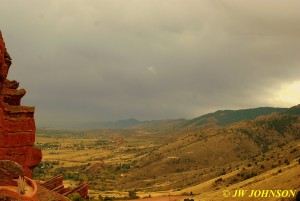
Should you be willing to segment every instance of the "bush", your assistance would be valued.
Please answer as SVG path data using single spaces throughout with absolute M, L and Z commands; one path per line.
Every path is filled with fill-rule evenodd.
M 112 201 L 113 199 L 113 198 L 105 196 L 104 199 L 104 201 Z
M 227 174 L 226 173 L 225 169 L 224 168 L 220 174 L 220 176 Z
M 255 172 L 253 172 L 245 176 L 244 180 L 257 176 L 257 173 Z
M 221 178 L 219 178 L 215 180 L 215 183 L 218 183 L 223 181 L 223 179 Z
M 185 198 L 184 201 L 194 201 L 194 199 Z
M 84 201 L 84 200 L 80 195 L 79 193 L 74 193 L 76 194 L 70 194 L 72 195 L 68 196 L 72 201 Z
M 298 150 L 295 148 L 290 151 L 291 154 L 296 152 Z
M 133 191 L 129 191 L 128 194 L 129 199 L 137 199 L 140 198 L 136 195 L 136 191 L 134 189 Z
M 287 160 L 289 159 L 285 159 L 284 163 L 287 165 L 289 165 L 291 163 Z
M 100 193 L 98 196 L 98 200 L 101 201 L 105 200 L 104 199 L 102 195 Z

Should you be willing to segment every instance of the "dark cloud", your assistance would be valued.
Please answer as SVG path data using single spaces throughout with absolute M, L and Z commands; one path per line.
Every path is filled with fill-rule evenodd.
M 299 0 L 283 1 L 279 0 L 251 1 L 229 0 L 168 0 L 164 1 L 156 0 L 114 0 L 88 0 L 16 1 L 2 0 L 0 11 L 0 25 L 9 50 L 13 58 L 13 64 L 10 71 L 9 78 L 18 80 L 28 93 L 24 98 L 24 105 L 37 105 L 36 116 L 38 125 L 70 125 L 75 122 L 95 120 L 114 120 L 132 117 L 141 119 L 190 118 L 218 109 L 232 109 L 262 106 L 275 106 L 277 102 L 270 102 L 282 84 L 288 84 L 299 80 L 300 25 Z M 287 102 L 280 102 L 281 106 L 292 106 Z

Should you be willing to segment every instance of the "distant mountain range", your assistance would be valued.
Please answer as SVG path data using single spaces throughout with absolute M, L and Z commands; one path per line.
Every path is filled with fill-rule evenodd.
M 252 120 L 262 115 L 267 115 L 275 112 L 278 113 L 285 113 L 283 112 L 296 113 L 300 111 L 296 108 L 300 106 L 296 106 L 291 108 L 283 108 L 265 107 L 253 108 L 249 109 L 231 110 L 219 110 L 215 112 L 203 115 L 189 120 L 185 119 L 156 120 L 150 121 L 142 121 L 132 118 L 121 120 L 116 121 L 96 122 L 90 122 L 82 124 L 82 128 L 86 129 L 105 128 L 136 128 L 156 130 L 175 130 L 180 129 L 197 127 L 212 123 L 218 126 L 223 126 L 231 124 L 237 122 L 245 120 Z
M 98 123 L 99 128 L 100 127 L 109 128 L 127 128 L 131 126 L 136 125 L 141 123 L 142 122 L 134 118 L 130 118 L 128 119 L 121 120 L 115 121 L 110 121 L 102 122 Z

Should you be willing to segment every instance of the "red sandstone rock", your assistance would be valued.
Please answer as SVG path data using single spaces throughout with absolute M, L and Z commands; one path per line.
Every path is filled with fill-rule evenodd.
M 11 65 L 11 58 L 6 49 L 1 32 L 0 33 L 0 160 L 9 160 L 17 162 L 23 166 L 26 176 L 32 179 L 32 171 L 38 164 L 41 160 L 42 156 L 41 150 L 33 148 L 35 140 L 35 132 L 34 107 L 20 106 L 21 99 L 27 92 L 23 89 L 18 89 L 19 83 L 15 81 L 11 81 L 7 79 L 8 71 Z
M 81 185 L 63 194 L 63 195 L 67 196 L 75 193 L 79 193 L 82 198 L 83 196 L 83 198 L 87 196 L 88 192 L 88 190 L 89 182 L 83 182 Z
M 0 186 L 7 186 L 12 185 L 16 186 L 17 184 L 17 182 L 13 179 L 17 179 L 19 176 L 23 176 L 23 170 L 22 166 L 15 162 L 7 160 L 0 160 Z
M 35 181 L 28 178 L 24 177 L 27 184 L 33 190 L 28 193 L 23 195 L 16 191 L 17 182 L 12 180 L 20 175 L 24 175 L 22 166 L 12 161 L 4 160 L 0 160 L 0 201 L 57 201 L 71 201 L 66 197 L 61 194 L 67 191 L 62 185 L 61 189 L 65 190 L 61 192 L 56 191 L 60 188 L 57 187 L 52 190 L 48 190 Z M 53 188 L 53 184 L 57 183 L 62 184 L 63 177 L 54 178 L 55 183 L 47 183 Z
M 63 185 L 63 181 L 64 179 L 63 175 L 59 175 L 49 180 L 42 182 L 41 185 L 42 186 L 50 190 L 52 190 L 59 186 Z
M 27 177 L 24 177 L 24 180 L 28 189 L 31 188 L 30 192 L 23 194 L 19 194 L 17 186 L 19 185 L 17 181 L 15 179 L 21 177 L 19 176 L 23 177 L 24 174 L 22 166 L 15 162 L 7 160 L 0 160 L 0 187 L 1 185 L 0 192 L 0 200 L 3 201 L 7 200 L 8 201 L 39 201 L 37 195 L 37 186 L 36 182 L 32 180 Z
M 82 198 L 86 197 L 88 193 L 88 189 L 89 183 L 87 182 L 82 183 L 81 185 L 73 189 L 65 188 L 64 189 L 63 180 L 64 179 L 63 175 L 59 175 L 49 180 L 42 182 L 39 183 L 40 185 L 47 189 L 60 194 L 67 196 L 75 193 L 79 193 Z
M 38 189 L 37 196 L 39 201 L 69 201 L 71 200 L 66 197 L 58 193 L 52 191 L 44 187 L 39 184 L 38 185 Z

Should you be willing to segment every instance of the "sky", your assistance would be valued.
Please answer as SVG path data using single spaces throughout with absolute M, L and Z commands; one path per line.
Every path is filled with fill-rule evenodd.
M 20 82 L 20 88 L 25 88 L 27 93 L 22 100 L 22 105 L 36 106 L 35 118 L 37 126 L 43 126 L 69 128 L 84 122 L 113 121 L 130 118 L 145 120 L 192 118 L 217 110 L 251 108 L 264 106 L 279 107 L 289 107 L 300 104 L 300 0 L 135 0 L 1 0 L 0 13 L 0 26 L 8 51 L 13 59 L 8 78 Z

